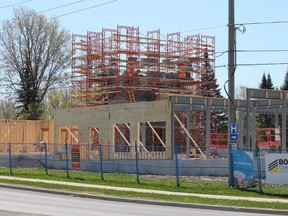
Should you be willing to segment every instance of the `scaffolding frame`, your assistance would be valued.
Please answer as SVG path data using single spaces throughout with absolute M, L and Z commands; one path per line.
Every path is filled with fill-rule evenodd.
M 171 95 L 186 95 L 215 96 L 216 92 L 215 73 L 215 37 L 197 34 L 184 37 L 181 36 L 180 32 L 170 33 L 165 37 L 161 34 L 160 30 L 147 31 L 147 35 L 141 34 L 138 27 L 118 25 L 116 29 L 109 29 L 103 28 L 101 32 L 96 32 L 88 31 L 86 35 L 73 34 L 72 39 L 72 88 L 71 107 L 79 107 L 103 105 L 106 104 L 124 102 L 152 101 L 166 99 Z

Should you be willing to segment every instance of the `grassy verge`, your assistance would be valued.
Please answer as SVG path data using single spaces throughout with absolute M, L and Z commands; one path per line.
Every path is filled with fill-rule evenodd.
M 209 180 L 187 180 L 181 179 L 180 183 L 180 187 L 176 187 L 175 180 L 174 178 L 164 177 L 150 177 L 140 176 L 140 184 L 137 184 L 135 175 L 122 174 L 118 173 L 108 174 L 104 175 L 104 181 L 101 180 L 99 173 L 82 172 L 74 171 L 69 173 L 69 178 L 67 178 L 65 171 L 49 170 L 47 176 L 43 170 L 29 170 L 13 169 L 13 176 L 18 177 L 32 178 L 52 180 L 83 183 L 90 184 L 105 185 L 121 187 L 140 188 L 146 189 L 181 192 L 207 194 L 250 197 L 275 198 L 288 199 L 288 186 L 270 186 L 264 185 L 263 190 L 263 194 L 259 194 L 256 188 L 245 190 L 234 189 L 227 186 L 227 182 L 222 180 L 213 181 Z M 201 198 L 172 196 L 130 192 L 123 192 L 119 191 L 85 188 L 81 188 L 70 186 L 57 185 L 19 181 L 1 180 L 0 178 L 0 182 L 6 183 L 31 186 L 40 188 L 61 190 L 85 193 L 88 193 L 94 195 L 105 195 L 121 197 L 160 200 L 165 201 L 189 203 L 193 203 L 217 205 L 234 206 L 242 207 L 265 208 L 288 210 L 288 204 L 278 203 L 263 203 L 247 201 L 239 201 L 215 199 L 209 199 Z M 10 175 L 8 169 L 0 169 L 0 175 Z

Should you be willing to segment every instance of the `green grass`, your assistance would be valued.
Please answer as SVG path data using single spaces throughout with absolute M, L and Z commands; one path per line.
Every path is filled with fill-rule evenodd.
M 288 186 L 272 186 L 264 185 L 262 194 L 258 194 L 258 188 L 253 188 L 248 190 L 244 190 L 229 188 L 227 181 L 195 180 L 190 180 L 180 179 L 180 187 L 176 186 L 175 178 L 165 177 L 157 178 L 140 176 L 140 184 L 137 184 L 135 175 L 117 173 L 109 174 L 104 173 L 104 181 L 102 181 L 99 173 L 84 172 L 76 171 L 69 171 L 69 178 L 67 178 L 65 171 L 49 170 L 47 176 L 43 169 L 33 169 L 29 170 L 23 169 L 13 169 L 13 176 L 18 177 L 32 178 L 52 180 L 83 183 L 88 184 L 105 185 L 121 187 L 139 188 L 146 189 L 181 192 L 205 194 L 225 195 L 230 196 L 255 197 L 288 199 Z M 262 208 L 266 208 L 288 210 L 288 205 L 279 203 L 262 203 L 247 201 L 239 201 L 215 199 L 210 199 L 190 197 L 184 197 L 131 192 L 124 192 L 112 190 L 108 190 L 87 188 L 80 188 L 76 187 L 50 184 L 19 181 L 4 180 L 0 179 L 0 182 L 5 183 L 31 186 L 41 188 L 61 190 L 85 193 L 96 195 L 118 196 L 130 198 L 135 198 L 159 200 L 174 202 L 194 203 L 244 207 Z M 9 176 L 9 170 L 1 168 L 0 171 L 0 175 L 5 175 Z

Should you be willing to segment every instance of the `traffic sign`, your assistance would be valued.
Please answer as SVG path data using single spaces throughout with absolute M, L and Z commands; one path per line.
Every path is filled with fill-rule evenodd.
M 238 139 L 238 134 L 236 133 L 230 133 L 230 140 L 233 141 L 237 141 Z

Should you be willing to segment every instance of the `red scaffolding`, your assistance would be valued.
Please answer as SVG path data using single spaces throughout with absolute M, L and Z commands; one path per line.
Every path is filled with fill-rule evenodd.
M 165 99 L 172 94 L 184 94 L 204 96 L 215 96 L 216 89 L 215 78 L 215 37 L 197 34 L 189 36 L 183 38 L 179 32 L 167 34 L 165 38 L 160 32 L 160 30 L 148 31 L 146 35 L 140 34 L 139 27 L 122 26 L 118 25 L 116 29 L 107 29 L 103 28 L 101 32 L 94 32 L 88 31 L 86 35 L 81 35 L 73 34 L 72 41 L 72 97 L 71 107 L 101 105 L 110 103 L 125 102 L 151 101 Z

